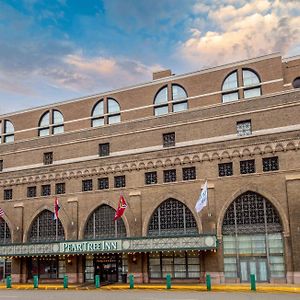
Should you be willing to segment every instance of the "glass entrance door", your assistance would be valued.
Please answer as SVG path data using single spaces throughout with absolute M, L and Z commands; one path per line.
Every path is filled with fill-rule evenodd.
M 268 273 L 267 262 L 267 258 L 260 258 L 252 257 L 250 258 L 242 258 L 240 261 L 240 271 L 241 281 L 244 282 L 249 282 L 250 280 L 250 274 L 254 274 L 257 282 L 264 282 L 268 281 Z
M 95 275 L 100 275 L 100 282 L 112 283 L 118 281 L 118 255 L 114 254 L 112 255 L 107 254 L 105 255 L 100 255 L 96 257 L 95 257 L 94 261 L 95 271 Z

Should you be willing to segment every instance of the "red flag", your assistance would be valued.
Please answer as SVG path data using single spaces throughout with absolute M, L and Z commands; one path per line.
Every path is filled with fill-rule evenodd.
M 5 214 L 4 210 L 1 208 L 0 209 L 0 217 L 2 218 Z
M 54 220 L 57 220 L 59 218 L 58 213 L 58 212 L 60 208 L 58 201 L 58 199 L 59 198 L 55 197 L 54 206 Z
M 123 195 L 120 195 L 120 197 L 117 210 L 115 215 L 114 217 L 114 221 L 115 221 L 119 218 L 121 218 L 124 213 L 125 209 L 127 208 L 127 204 L 125 199 L 124 199 Z

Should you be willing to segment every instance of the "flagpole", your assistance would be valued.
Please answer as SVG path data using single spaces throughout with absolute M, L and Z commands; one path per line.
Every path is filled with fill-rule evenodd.
M 56 241 L 58 241 L 58 218 L 56 218 Z

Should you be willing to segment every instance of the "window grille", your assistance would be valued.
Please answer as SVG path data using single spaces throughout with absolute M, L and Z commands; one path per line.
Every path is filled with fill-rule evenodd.
M 7 244 L 11 243 L 11 235 L 10 230 L 8 225 L 3 218 L 0 218 L 0 244 Z
M 277 155 L 276 157 L 272 157 L 264 158 L 262 159 L 263 165 L 263 170 L 264 172 L 273 171 L 279 170 L 279 163 Z
M 56 194 L 65 194 L 65 183 L 57 183 L 55 187 L 56 191 Z
M 253 159 L 254 160 L 250 160 L 240 161 L 240 173 L 243 174 L 255 173 L 255 160 Z
M 170 169 L 172 170 L 165 170 L 164 173 L 164 182 L 166 183 L 171 182 L 175 182 L 176 180 L 176 170 L 174 169 Z
M 105 189 L 109 189 L 109 180 L 106 176 L 106 178 L 99 178 L 98 181 L 98 189 L 102 190 Z
M 84 238 L 87 239 L 110 238 L 115 238 L 126 237 L 126 231 L 124 223 L 122 218 L 120 218 L 115 221 L 113 220 L 116 212 L 114 209 L 107 205 L 102 205 L 94 211 L 89 218 L 86 224 L 84 234 Z
M 4 200 L 11 200 L 13 195 L 13 190 L 11 189 L 5 189 L 4 192 Z
M 3 170 L 3 160 L 0 160 L 0 172 L 4 171 Z
M 60 220 L 54 220 L 53 216 L 53 212 L 51 212 L 47 210 L 41 212 L 32 224 L 29 236 L 29 242 L 34 242 L 32 243 L 39 242 L 61 241 L 65 239 L 64 234 L 64 230 Z
M 157 182 L 157 172 L 155 171 L 151 172 L 146 172 L 145 175 L 145 184 L 147 185 L 152 184 L 156 184 Z
M 148 229 L 148 236 L 166 236 L 183 235 L 187 234 L 189 235 L 193 235 L 198 233 L 197 225 L 192 213 L 185 205 L 177 200 L 173 199 L 169 199 L 165 201 L 156 209 L 151 218 Z
M 196 168 L 194 167 L 186 167 L 188 168 L 184 168 L 182 169 L 183 175 L 183 180 L 195 180 L 196 178 Z
M 49 184 L 45 185 L 42 185 L 41 188 L 41 196 L 47 196 L 51 195 L 51 185 Z
M 169 133 L 163 134 L 163 147 L 170 147 L 175 146 L 175 132 L 171 132 L 173 133 Z
M 237 135 L 240 136 L 245 136 L 250 135 L 252 134 L 251 121 L 252 120 L 248 120 L 244 121 L 241 121 L 237 122 L 236 129 L 237 127 Z
M 99 155 L 100 157 L 109 156 L 110 154 L 110 144 L 108 143 L 102 143 L 104 144 L 99 144 Z
M 228 176 L 232 176 L 233 174 L 233 166 L 232 162 L 228 162 L 230 163 L 224 163 L 218 164 L 219 172 L 219 177 Z
M 82 191 L 92 191 L 93 189 L 93 183 L 92 179 L 88 179 L 86 180 L 82 180 Z
M 114 187 L 117 188 L 121 188 L 126 186 L 125 177 L 125 175 L 121 175 L 123 176 L 115 176 L 114 179 Z
M 44 165 L 48 165 L 53 164 L 53 152 L 46 152 L 48 153 L 44 153 L 44 156 L 43 161 Z
M 37 195 L 37 191 L 36 186 L 30 186 L 32 187 L 28 187 L 27 190 L 27 197 L 29 198 L 36 197 Z

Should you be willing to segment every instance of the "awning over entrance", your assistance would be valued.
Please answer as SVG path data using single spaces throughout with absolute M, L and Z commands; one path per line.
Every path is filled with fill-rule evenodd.
M 97 240 L 89 241 L 91 240 L 70 241 L 45 243 L 29 244 L 13 244 L 0 246 L 0 257 L 11 256 L 27 256 L 50 255 L 86 254 L 95 253 L 130 252 L 146 252 L 153 251 L 176 250 L 212 250 L 217 248 L 217 240 L 215 235 L 198 235 L 196 236 L 164 237 L 155 238 L 151 237 L 139 238 L 109 239 Z

